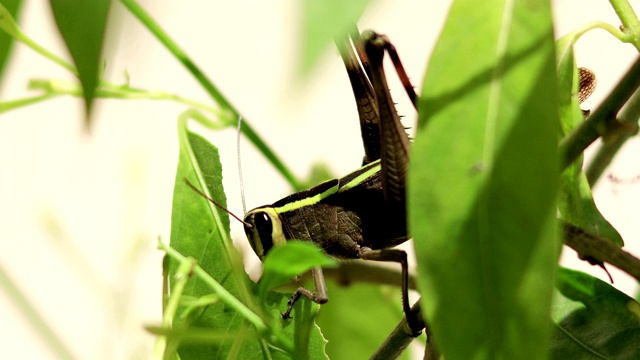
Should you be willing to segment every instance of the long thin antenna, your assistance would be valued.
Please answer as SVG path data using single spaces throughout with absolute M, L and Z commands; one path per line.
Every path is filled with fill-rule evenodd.
M 248 223 L 244 221 L 227 209 L 211 198 L 185 178 L 184 180 L 187 185 L 193 190 L 200 195 L 209 201 L 217 207 L 222 210 L 226 212 L 237 220 L 242 223 L 246 226 L 253 227 Z
M 241 137 L 242 115 L 239 115 L 238 121 L 237 134 L 237 156 L 239 176 L 239 180 L 241 195 L 243 212 L 246 216 L 247 211 L 246 210 L 245 198 L 243 181 L 241 161 L 240 142 Z

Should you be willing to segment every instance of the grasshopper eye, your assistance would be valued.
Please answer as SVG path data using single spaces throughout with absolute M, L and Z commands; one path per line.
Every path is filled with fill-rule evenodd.
M 265 207 L 252 210 L 246 214 L 245 221 L 245 232 L 251 246 L 258 257 L 262 260 L 269 250 L 275 245 L 284 243 L 285 239 L 282 230 L 282 225 L 279 216 L 272 207 Z

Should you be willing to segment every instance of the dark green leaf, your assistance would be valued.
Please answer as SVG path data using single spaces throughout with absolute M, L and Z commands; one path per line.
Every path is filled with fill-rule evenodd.
M 227 214 L 209 202 L 186 185 L 185 178 L 225 208 L 226 200 L 222 186 L 222 174 L 217 149 L 201 137 L 187 130 L 185 120 L 179 124 L 180 154 L 173 199 L 172 216 L 171 245 L 183 255 L 193 257 L 206 272 L 249 307 L 269 321 L 271 325 L 286 335 L 297 348 L 300 355 L 307 351 L 311 359 L 324 359 L 324 339 L 313 322 L 317 306 L 312 307 L 307 299 L 300 300 L 294 309 L 294 320 L 282 320 L 278 311 L 285 311 L 290 294 L 268 292 L 260 302 L 267 306 L 267 314 L 257 307 L 258 300 L 253 297 L 258 288 L 246 275 L 240 263 L 240 257 L 229 238 L 229 219 Z M 274 358 L 288 358 L 279 350 L 258 341 L 239 337 L 233 342 L 182 345 L 179 350 L 182 359 L 223 359 L 236 354 L 238 359 L 266 357 L 265 350 Z M 247 325 L 238 313 L 220 302 L 192 313 L 189 317 L 176 316 L 173 326 L 179 329 L 187 326 L 225 331 L 232 334 L 247 331 Z M 201 280 L 191 279 L 184 288 L 184 296 L 199 297 L 210 295 L 211 291 Z M 170 268 L 171 274 L 175 274 L 177 264 L 171 263 Z
M 294 277 L 303 273 L 316 267 L 336 266 L 336 260 L 328 256 L 316 245 L 306 242 L 289 242 L 282 246 L 277 246 L 271 249 L 264 260 L 264 270 L 259 285 L 259 294 L 263 294 L 268 290 L 272 289 L 289 281 Z
M 13 37 L 12 37 L 4 31 L 0 31 L 0 80 L 4 72 L 4 68 L 12 47 L 13 41 Z M 4 7 L 9 14 L 15 19 L 17 18 L 22 2 L 21 0 L 3 0 L 0 5 L 0 7 Z M 2 10 L 0 13 L 5 13 Z
M 598 210 L 593 199 L 590 187 L 582 168 L 583 158 L 581 156 L 562 173 L 560 184 L 559 209 L 561 215 L 564 220 L 593 234 L 602 236 L 616 244 L 623 246 L 623 241 L 620 235 Z M 562 131 L 562 135 L 566 135 L 584 120 L 582 113 L 579 107 L 577 98 L 579 79 L 573 53 L 573 44 L 576 39 L 572 33 L 557 41 L 557 52 L 560 118 Z
M 640 315 L 637 311 L 640 306 L 635 300 L 622 293 L 607 283 L 591 276 L 577 271 L 562 268 L 559 273 L 559 279 L 552 314 L 554 325 L 550 350 L 550 358 L 555 359 L 640 359 Z
M 95 89 L 99 81 L 102 66 L 101 53 L 105 31 L 111 0 L 74 1 L 68 0 L 50 0 L 51 6 L 56 23 L 77 68 L 80 81 L 83 87 L 86 110 L 87 127 L 91 124 L 89 122 L 92 101 L 94 97 Z
M 303 18 L 302 22 L 303 26 L 302 33 L 303 34 L 302 51 L 303 56 L 299 73 L 306 75 L 313 67 L 318 59 L 323 53 L 333 42 L 336 37 L 345 36 L 348 32 L 357 22 L 369 0 L 356 0 L 352 1 L 334 0 L 303 0 Z
M 327 353 L 332 360 L 347 359 L 365 359 L 370 357 L 404 316 L 401 307 L 400 289 L 376 285 L 356 284 L 346 287 L 339 286 L 329 280 L 327 285 L 330 299 L 328 303 L 323 305 L 318 317 L 318 322 L 328 342 L 327 347 Z M 407 358 L 406 351 L 402 358 Z
M 419 128 L 412 154 L 409 190 L 410 228 L 413 234 L 420 273 L 418 278 L 427 320 L 431 325 L 439 349 L 447 359 L 488 359 L 545 358 L 549 339 L 548 316 L 553 284 L 549 281 L 553 276 L 560 245 L 557 239 L 555 220 L 555 204 L 558 180 L 557 130 L 558 122 L 553 35 L 550 4 L 543 1 L 484 1 L 480 7 L 476 1 L 458 0 L 453 3 L 446 25 L 430 61 L 419 106 Z

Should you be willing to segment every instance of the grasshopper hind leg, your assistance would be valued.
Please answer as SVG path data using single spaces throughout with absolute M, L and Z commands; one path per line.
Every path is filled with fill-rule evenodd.
M 412 311 L 408 295 L 408 266 L 407 255 L 405 251 L 397 249 L 389 249 L 373 250 L 363 246 L 359 251 L 360 258 L 364 260 L 376 261 L 393 262 L 400 263 L 402 271 L 402 279 L 401 283 L 402 293 L 402 303 L 407 322 L 408 328 L 404 330 L 410 335 L 415 337 L 419 335 L 425 326 L 424 322 L 420 317 L 420 315 Z

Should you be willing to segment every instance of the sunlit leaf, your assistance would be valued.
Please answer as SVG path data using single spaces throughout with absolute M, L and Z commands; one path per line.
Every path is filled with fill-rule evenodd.
M 558 177 L 557 130 L 558 123 L 553 34 L 550 4 L 544 1 L 488 1 L 479 6 L 476 1 L 458 0 L 453 3 L 443 32 L 430 61 L 419 106 L 419 128 L 412 154 L 409 189 L 410 227 L 414 237 L 420 272 L 418 279 L 427 320 L 431 326 L 439 349 L 447 359 L 513 359 L 517 358 L 540 359 L 545 357 L 549 337 L 548 318 L 553 276 L 559 248 L 555 218 L 555 205 Z

